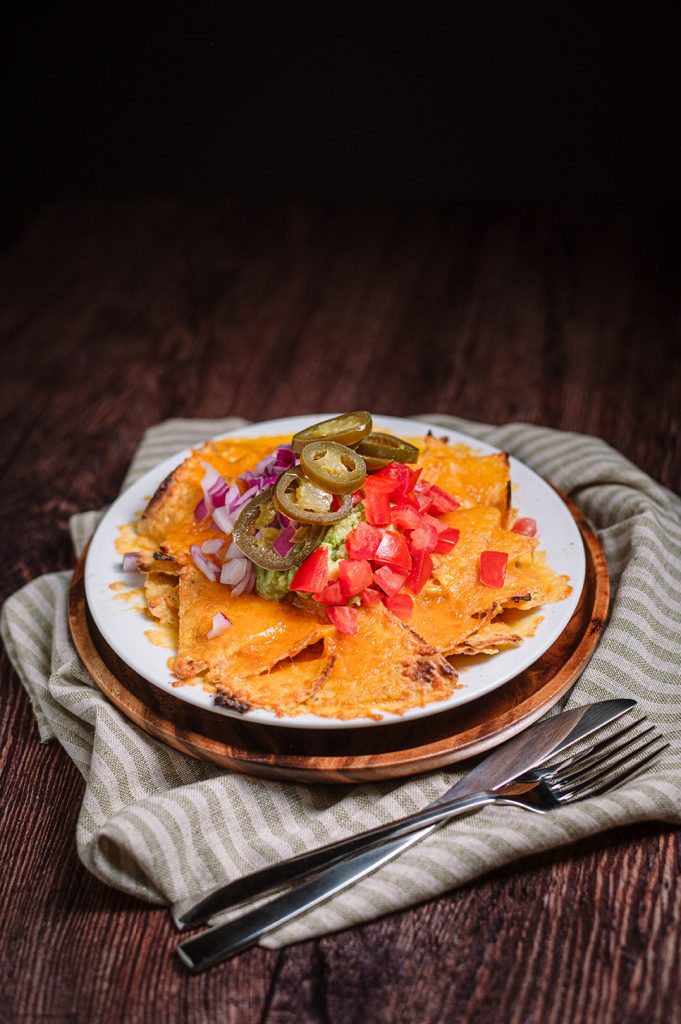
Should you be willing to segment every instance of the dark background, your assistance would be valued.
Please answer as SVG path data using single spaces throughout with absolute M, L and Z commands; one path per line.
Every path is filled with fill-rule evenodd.
M 370 15 L 363 5 L 241 5 L 153 5 L 29 8 L 15 14 L 3 60 L 5 169 L 10 197 L 161 195 L 488 201 L 668 202 L 679 197 L 678 24 L 638 4 L 629 12 L 534 4 L 425 5 L 408 2 Z

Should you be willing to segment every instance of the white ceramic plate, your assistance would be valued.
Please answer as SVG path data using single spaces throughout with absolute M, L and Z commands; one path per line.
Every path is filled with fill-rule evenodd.
M 376 726 L 423 717 L 472 701 L 496 689 L 535 662 L 551 645 L 567 625 L 578 602 L 584 582 L 585 560 L 582 540 L 572 516 L 556 492 L 531 469 L 512 457 L 510 463 L 514 505 L 521 515 L 537 519 L 542 548 L 547 551 L 549 565 L 558 573 L 569 575 L 573 593 L 564 601 L 542 607 L 543 619 L 533 638 L 525 640 L 521 646 L 487 658 L 476 657 L 459 675 L 463 686 L 450 699 L 410 710 L 403 716 L 387 714 L 378 722 L 366 718 L 343 721 L 307 715 L 281 718 L 266 710 L 254 710 L 242 715 L 214 706 L 211 695 L 198 686 L 172 687 L 173 678 L 167 664 L 171 651 L 153 645 L 144 634 L 152 625 L 142 610 L 119 598 L 120 591 L 111 590 L 112 581 L 125 581 L 131 588 L 142 584 L 139 574 L 123 574 L 115 543 L 119 535 L 118 526 L 135 520 L 161 481 L 187 457 L 189 449 L 176 454 L 148 472 L 117 499 L 104 516 L 94 536 L 86 559 L 85 582 L 87 602 L 96 626 L 110 647 L 137 673 L 175 697 L 219 714 L 264 724 L 302 728 L 349 728 Z M 226 436 L 246 436 L 289 435 L 333 413 L 274 420 L 237 429 Z M 373 418 L 378 429 L 388 429 L 406 438 L 427 434 L 428 423 L 377 416 Z M 494 453 L 496 449 L 464 434 L 432 426 L 438 436 L 447 435 L 451 442 L 467 444 L 482 454 Z

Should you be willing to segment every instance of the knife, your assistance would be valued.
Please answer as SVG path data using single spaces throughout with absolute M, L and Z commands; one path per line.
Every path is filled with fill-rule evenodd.
M 180 901 L 171 908 L 172 918 L 179 929 L 196 924 L 246 900 L 283 887 L 317 872 L 311 880 L 231 922 L 219 925 L 181 943 L 177 951 L 183 962 L 194 971 L 201 970 L 254 944 L 258 939 L 325 901 L 378 868 L 434 830 L 445 818 L 476 809 L 494 800 L 494 793 L 530 770 L 615 720 L 635 706 L 636 702 L 630 699 L 616 699 L 589 705 L 559 714 L 535 724 L 495 750 L 430 806 L 435 822 L 404 834 L 404 829 L 396 839 L 392 831 L 401 824 L 393 822 L 268 867 L 212 891 L 202 898 L 195 897 Z

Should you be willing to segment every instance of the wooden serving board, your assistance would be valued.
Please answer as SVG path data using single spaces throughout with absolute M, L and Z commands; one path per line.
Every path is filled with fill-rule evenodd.
M 492 693 L 464 705 L 409 722 L 354 729 L 302 729 L 262 725 L 199 708 L 165 692 L 133 671 L 105 642 L 88 613 L 84 585 L 85 550 L 77 563 L 70 589 L 69 624 L 77 651 L 100 689 L 120 711 L 145 732 L 183 752 L 229 769 L 280 780 L 323 783 L 356 783 L 402 777 L 426 772 L 478 755 L 516 734 L 540 717 L 565 694 L 585 668 L 599 640 L 607 619 L 610 589 L 606 560 L 595 533 L 575 505 L 563 497 L 579 528 L 585 546 L 586 574 L 582 596 L 568 625 L 556 642 L 530 667 Z

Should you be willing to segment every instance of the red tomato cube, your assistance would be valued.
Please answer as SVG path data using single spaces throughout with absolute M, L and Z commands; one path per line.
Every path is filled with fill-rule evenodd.
M 364 522 L 360 522 L 348 535 L 345 542 L 347 551 L 350 558 L 360 560 L 373 558 L 382 538 L 382 534 L 379 529 Z
M 446 528 L 438 534 L 437 543 L 434 550 L 437 553 L 446 553 L 452 549 L 458 542 L 460 535 L 460 531 L 456 528 Z
M 315 594 L 321 592 L 326 586 L 329 580 L 328 549 L 322 545 L 314 551 L 301 563 L 289 586 L 292 591 Z
M 350 635 L 356 634 L 358 630 L 358 613 L 356 608 L 345 606 L 331 606 L 327 608 L 327 612 L 329 619 L 339 632 Z
M 372 586 L 362 592 L 361 597 L 362 604 L 369 607 L 372 607 L 382 603 L 383 598 L 379 591 L 375 590 Z
M 406 574 L 399 574 L 394 572 L 386 566 L 383 566 L 374 572 L 374 580 L 384 591 L 387 595 L 392 596 L 400 590 L 406 579 Z
M 398 533 L 386 532 L 383 536 L 374 556 L 375 564 L 388 566 L 398 572 L 408 573 L 411 568 L 411 557 L 405 537 Z
M 393 596 L 386 596 L 384 600 L 385 605 L 391 612 L 404 621 L 408 621 L 413 612 L 413 599 L 406 594 L 397 594 Z
M 485 585 L 496 589 L 504 586 L 508 556 L 506 552 L 487 551 L 483 551 L 480 557 L 480 582 Z
M 423 550 L 430 552 L 435 550 L 438 540 L 438 532 L 433 526 L 428 523 L 424 523 L 413 531 L 410 536 L 409 545 L 413 555 L 416 551 Z
M 395 505 L 391 510 L 391 517 L 393 525 L 403 530 L 416 530 L 421 524 L 421 517 L 417 510 L 410 504 L 400 501 L 400 503 Z
M 377 490 L 367 490 L 364 502 L 365 516 L 366 520 L 370 525 L 377 526 L 387 526 L 390 522 L 390 502 L 388 494 Z
M 367 560 L 357 560 L 343 559 L 339 565 L 339 581 L 341 590 L 346 598 L 360 593 L 368 587 L 373 582 L 373 575 L 371 567 Z
M 511 530 L 521 535 L 533 537 L 537 534 L 537 524 L 535 519 L 528 517 L 525 517 L 517 519 Z
M 412 475 L 411 471 L 405 464 L 397 462 L 393 462 L 368 478 L 373 481 L 382 480 L 391 481 L 392 488 L 389 492 L 395 501 L 405 496 L 412 488 Z
M 340 605 L 346 603 L 346 596 L 343 592 L 339 581 L 326 586 L 320 593 L 314 595 L 317 601 L 325 605 Z
M 426 549 L 421 549 L 414 552 L 412 569 L 405 581 L 405 586 L 414 594 L 419 594 L 432 574 L 433 566 L 432 559 L 430 554 Z

